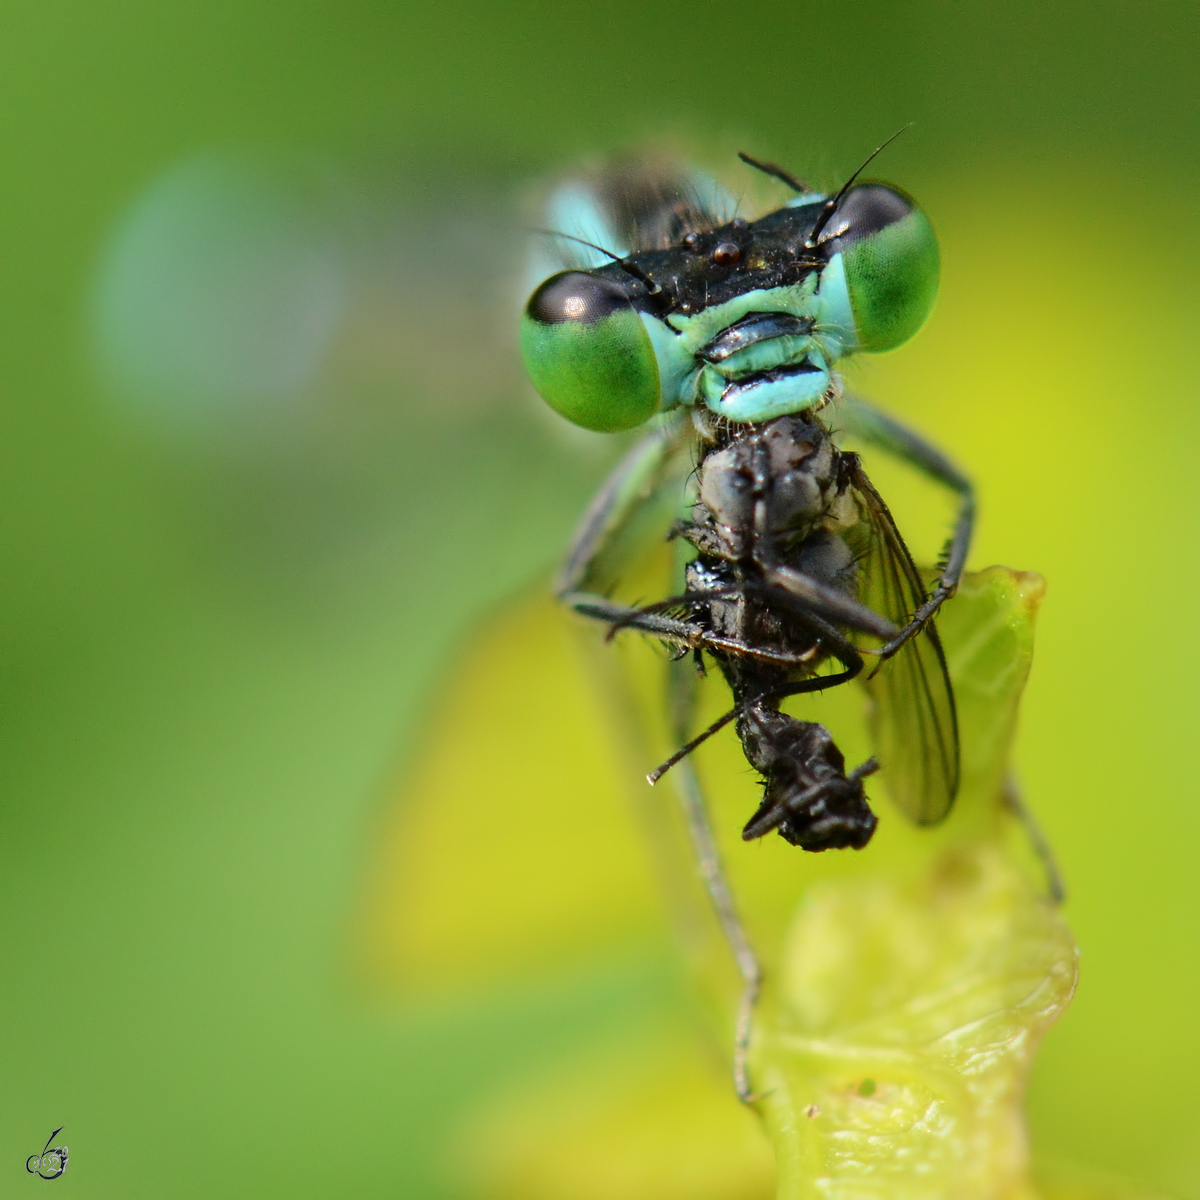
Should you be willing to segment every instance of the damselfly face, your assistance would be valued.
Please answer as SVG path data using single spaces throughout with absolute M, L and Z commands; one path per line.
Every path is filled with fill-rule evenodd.
M 907 194 L 890 184 L 862 181 L 830 197 L 809 192 L 757 220 L 720 220 L 684 184 L 661 193 L 656 219 L 635 227 L 627 250 L 615 229 L 607 264 L 553 274 L 532 293 L 522 321 L 521 349 L 530 378 L 547 403 L 576 424 L 606 433 L 638 426 L 661 409 L 700 404 L 732 422 L 761 422 L 814 407 L 836 391 L 835 363 L 850 352 L 891 350 L 908 340 L 926 320 L 936 293 L 940 265 L 936 238 L 925 214 Z M 636 238 L 650 227 L 669 245 L 639 246 Z

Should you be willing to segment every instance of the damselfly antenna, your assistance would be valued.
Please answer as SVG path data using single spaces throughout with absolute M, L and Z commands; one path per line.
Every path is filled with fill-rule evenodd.
M 580 237 L 558 231 L 537 229 L 532 231 L 542 235 L 566 239 L 586 246 L 607 256 L 629 275 L 643 283 L 647 287 L 650 297 L 670 302 L 672 299 L 666 291 L 635 263 L 601 246 Z
M 741 161 L 765 174 L 778 180 L 799 194 L 808 193 L 813 190 L 785 169 L 775 164 L 758 160 L 739 150 L 738 156 Z
M 816 222 L 804 242 L 804 249 L 810 251 L 818 246 L 820 237 L 842 200 L 866 168 L 882 151 L 911 126 L 911 122 L 898 130 L 872 151 L 834 196 L 824 204 Z

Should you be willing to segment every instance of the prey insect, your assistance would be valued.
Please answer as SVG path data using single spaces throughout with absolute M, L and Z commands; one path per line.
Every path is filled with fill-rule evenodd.
M 752 1099 L 746 1063 L 751 1017 L 762 976 L 724 878 L 690 753 L 730 723 L 763 785 L 761 802 L 742 830 L 747 841 L 773 832 L 809 851 L 865 847 L 878 824 L 866 793 L 867 779 L 880 769 L 899 808 L 919 824 L 935 824 L 948 814 L 958 789 L 959 755 L 954 695 L 933 617 L 957 587 L 966 561 L 975 511 L 971 483 L 939 451 L 868 404 L 846 394 L 836 367 L 849 354 L 893 349 L 914 335 L 932 307 L 938 279 L 937 240 L 923 211 L 899 188 L 853 177 L 832 196 L 811 192 L 783 169 L 742 158 L 798 192 L 792 201 L 752 222 L 728 212 L 712 182 L 631 168 L 570 191 L 556 214 L 576 265 L 545 279 L 530 297 L 522 324 L 522 352 L 533 384 L 553 409 L 586 428 L 612 432 L 647 425 L 647 431 L 602 489 L 585 516 L 557 583 L 563 602 L 617 631 L 637 630 L 662 640 L 679 656 L 715 662 L 729 686 L 733 702 L 721 719 L 695 733 L 684 693 L 677 704 L 679 749 L 648 778 L 676 771 L 701 869 L 742 974 L 744 990 L 736 1037 L 735 1082 L 741 1099 Z M 598 565 L 682 455 L 695 466 L 671 534 L 688 550 L 682 592 L 643 607 L 623 606 L 603 593 Z M 959 516 L 936 575 L 927 588 L 886 505 L 855 454 L 838 445 L 845 432 L 901 457 L 956 493 Z M 786 698 L 844 684 L 864 677 L 873 696 L 876 755 L 849 769 L 829 729 L 782 711 Z M 686 676 L 675 672 L 676 687 L 686 693 Z

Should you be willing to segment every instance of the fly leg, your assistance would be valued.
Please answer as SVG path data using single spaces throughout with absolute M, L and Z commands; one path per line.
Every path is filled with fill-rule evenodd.
M 761 565 L 764 581 L 771 586 L 774 597 L 800 615 L 821 620 L 826 629 L 833 631 L 832 622 L 881 639 L 895 641 L 903 636 L 903 631 L 879 614 L 850 596 L 796 569 L 775 563 L 769 556 Z
M 635 629 L 690 648 L 706 645 L 705 630 L 699 623 L 673 617 L 652 611 L 645 610 L 617 603 L 591 593 L 577 592 L 560 596 L 574 611 L 610 625 L 610 634 L 626 628 Z
M 912 431 L 860 399 L 846 395 L 837 407 L 844 430 L 905 461 L 927 476 L 953 491 L 958 498 L 959 506 L 954 528 L 945 550 L 942 571 L 929 597 L 913 614 L 904 628 L 881 648 L 880 655 L 884 659 L 891 657 L 933 617 L 944 602 L 955 593 L 964 570 L 973 532 L 976 510 L 973 484 L 967 477 L 936 448 Z M 855 484 L 878 495 L 860 470 Z
M 754 1011 L 761 991 L 763 976 L 758 958 L 737 910 L 729 883 L 725 875 L 703 792 L 692 761 L 680 762 L 675 780 L 696 862 L 723 935 L 733 955 L 742 982 L 735 1024 L 733 1072 L 736 1094 L 743 1103 L 750 1104 L 761 1098 L 750 1090 L 748 1059 Z M 677 737 L 686 738 L 693 706 L 694 676 L 679 664 L 672 664 L 670 676 L 672 726 Z
M 708 627 L 679 619 L 672 625 L 666 622 L 656 622 L 653 618 L 672 609 L 703 606 L 715 600 L 738 599 L 754 593 L 767 594 L 773 591 L 762 584 L 744 583 L 733 586 L 687 591 L 655 603 L 627 610 L 619 617 L 613 617 L 592 605 L 587 608 L 587 614 L 613 620 L 605 640 L 612 640 L 622 629 L 633 628 L 667 637 L 691 638 L 690 647 L 697 651 L 707 649 L 738 658 L 752 659 L 784 668 L 802 668 L 809 665 L 820 653 L 821 642 L 815 642 L 803 652 L 795 653 L 754 644 L 742 639 L 711 632 Z M 830 630 L 834 638 L 844 641 L 826 622 L 820 622 L 822 630 Z
M 700 733 L 687 741 L 663 763 L 646 777 L 653 786 L 670 770 L 685 759 L 697 748 L 732 721 L 740 717 L 753 706 L 768 700 L 781 700 L 790 696 L 825 690 L 851 681 L 861 673 L 864 664 L 861 656 L 854 646 L 827 622 L 809 612 L 793 597 L 785 593 L 784 601 L 794 607 L 796 614 L 814 629 L 825 649 L 842 664 L 844 671 L 827 675 L 815 675 L 801 681 L 759 691 L 748 697 L 739 698 L 735 705 Z
M 713 633 L 700 623 L 667 616 L 656 611 L 661 605 L 634 608 L 593 597 L 577 596 L 572 605 L 576 612 L 610 623 L 609 638 L 624 629 L 633 629 L 650 634 L 681 648 L 682 652 L 706 650 L 756 659 L 782 667 L 802 667 L 811 660 L 813 653 L 791 654 L 753 645 L 741 640 Z M 729 589 L 720 593 L 694 593 L 667 602 L 672 607 L 691 598 L 712 598 L 718 594 L 738 595 L 741 589 Z

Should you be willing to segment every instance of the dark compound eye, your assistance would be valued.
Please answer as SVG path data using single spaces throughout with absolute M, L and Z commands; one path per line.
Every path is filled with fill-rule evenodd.
M 878 183 L 864 183 L 852 188 L 842 200 L 829 222 L 825 236 L 835 243 L 832 250 L 842 250 L 904 219 L 917 208 L 915 203 L 902 192 L 887 185 Z
M 551 407 L 573 422 L 594 431 L 612 432 L 636 427 L 655 413 L 662 402 L 659 371 L 650 333 L 619 282 L 572 270 L 550 278 L 533 293 L 521 323 L 521 351 L 531 382 Z
M 822 251 L 830 262 L 839 257 L 843 265 L 843 277 L 854 318 L 859 349 L 882 352 L 901 345 L 918 330 L 931 310 L 938 286 L 939 258 L 936 236 L 926 216 L 911 198 L 899 190 L 880 183 L 864 183 L 849 190 L 827 226 L 828 241 L 822 241 Z
M 527 314 L 536 321 L 545 324 L 580 323 L 593 324 L 611 316 L 618 311 L 630 309 L 630 297 L 617 282 L 599 278 L 583 272 L 564 272 L 547 280 L 535 291 L 527 305 Z
M 713 262 L 717 265 L 727 267 L 737 266 L 743 256 L 741 249 L 735 242 L 722 242 L 715 247 L 711 256 Z

